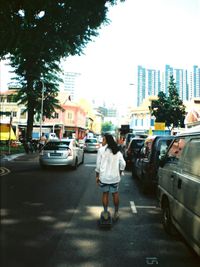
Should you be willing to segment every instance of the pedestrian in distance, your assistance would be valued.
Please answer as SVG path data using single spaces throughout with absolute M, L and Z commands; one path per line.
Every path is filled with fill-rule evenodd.
M 119 185 L 121 178 L 121 173 L 125 168 L 126 164 L 122 154 L 118 145 L 111 134 L 104 134 L 102 142 L 102 147 L 98 151 L 97 156 L 96 167 L 95 172 L 96 170 L 96 182 L 99 186 L 102 193 L 102 204 L 104 209 L 102 213 L 105 220 L 107 220 L 109 213 L 108 209 L 109 201 L 109 193 L 113 194 L 112 195 L 113 201 L 115 211 L 114 212 L 113 220 L 116 221 L 119 217 Z
M 39 151 L 41 151 L 41 150 L 46 143 L 47 141 L 47 137 L 46 139 L 45 133 L 42 133 L 42 136 L 40 137 L 39 144 Z

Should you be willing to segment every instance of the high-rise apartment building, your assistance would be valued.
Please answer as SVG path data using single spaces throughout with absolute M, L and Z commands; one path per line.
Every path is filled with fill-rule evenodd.
M 200 97 L 200 68 L 197 67 L 199 66 L 194 65 L 193 68 L 193 81 L 192 85 L 193 87 L 194 97 Z
M 180 97 L 183 101 L 188 101 L 195 97 L 200 97 L 200 69 L 198 66 L 194 65 L 192 70 L 189 73 L 188 70 L 182 69 L 176 69 L 169 65 L 165 65 L 164 73 L 159 70 L 151 69 L 147 69 L 142 66 L 138 66 L 138 82 L 137 89 L 138 87 L 137 94 L 138 92 L 137 99 L 137 106 L 141 105 L 144 99 L 150 96 L 156 96 L 161 90 L 168 96 L 168 89 L 170 77 L 172 74 L 176 83 L 178 93 Z
M 138 80 L 137 97 L 137 106 L 139 106 L 142 102 L 145 97 L 146 83 L 146 69 L 144 67 L 140 66 L 138 66 Z
M 161 89 L 160 72 L 159 70 L 149 69 L 147 69 L 147 74 L 146 93 L 145 97 L 147 97 L 153 95 L 158 95 L 158 93 L 159 93 Z
M 147 69 L 141 66 L 138 66 L 138 88 L 137 93 L 138 91 L 137 101 L 138 99 L 137 104 L 138 106 L 142 103 L 143 99 L 148 97 L 149 96 L 154 95 L 158 95 L 158 94 L 161 90 L 161 85 L 160 70 L 151 69 Z
M 172 76 L 173 74 L 173 68 L 169 65 L 165 65 L 164 81 L 164 92 L 167 96 L 168 94 L 168 86 L 171 74 Z
M 189 99 L 188 81 L 188 79 L 187 70 L 179 69 L 174 69 L 173 74 L 174 80 L 175 78 L 176 86 L 177 90 L 180 97 L 183 101 L 188 101 Z
M 64 83 L 64 91 L 67 91 L 69 95 L 71 100 L 74 101 L 76 97 L 77 90 L 78 84 L 78 78 L 80 75 L 80 73 L 72 72 L 65 72 L 64 75 L 64 79 L 63 77 Z

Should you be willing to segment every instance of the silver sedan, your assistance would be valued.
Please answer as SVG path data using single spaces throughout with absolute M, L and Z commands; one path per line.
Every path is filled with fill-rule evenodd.
M 78 142 L 74 139 L 65 139 L 63 140 L 50 140 L 43 148 L 41 152 L 40 151 L 39 162 L 41 167 L 50 166 L 71 166 L 74 168 L 72 169 L 77 169 L 78 165 L 83 163 L 84 161 L 84 150 L 79 146 Z
M 98 142 L 97 138 L 89 138 L 85 140 L 84 151 L 87 152 L 97 152 L 100 147 L 100 143 Z

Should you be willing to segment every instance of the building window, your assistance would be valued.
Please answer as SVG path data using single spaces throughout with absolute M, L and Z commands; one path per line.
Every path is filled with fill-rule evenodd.
M 5 102 L 5 97 L 3 96 L 0 97 L 0 101 L 1 103 Z
M 73 116 L 72 117 L 72 113 L 68 112 L 68 115 L 67 116 L 69 120 L 71 120 Z
M 26 114 L 25 109 L 21 109 L 20 114 L 20 118 L 22 119 L 26 119 Z
M 12 114 L 13 117 L 17 117 L 17 112 L 15 111 L 13 111 Z
M 14 95 L 10 95 L 8 96 L 7 97 L 7 102 L 10 103 L 16 102 L 16 96 Z
M 59 115 L 56 111 L 54 114 L 54 118 L 57 119 L 59 118 Z

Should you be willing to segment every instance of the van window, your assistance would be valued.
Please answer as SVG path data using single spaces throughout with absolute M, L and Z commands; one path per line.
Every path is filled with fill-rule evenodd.
M 200 179 L 200 139 L 192 139 L 191 141 L 187 143 L 187 148 L 186 153 L 184 156 L 184 170 L 196 176 Z
M 157 158 L 161 159 L 166 153 L 168 147 L 171 141 L 171 139 L 169 143 L 169 140 L 161 140 L 159 149 L 158 153 Z
M 181 155 L 183 151 L 183 149 L 185 146 L 186 142 L 185 138 L 181 138 L 179 139 L 175 139 L 170 149 L 169 150 L 167 158 L 168 161 L 177 162 L 178 162 Z

